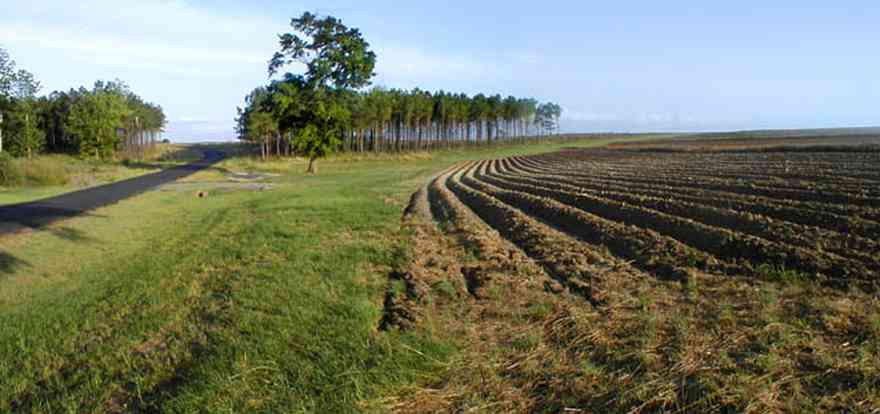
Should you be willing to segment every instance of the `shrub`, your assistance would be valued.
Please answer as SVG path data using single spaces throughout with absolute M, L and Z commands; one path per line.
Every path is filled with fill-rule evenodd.
M 0 154 L 0 186 L 13 186 L 20 185 L 24 180 L 24 175 L 18 163 L 10 154 L 4 152 Z

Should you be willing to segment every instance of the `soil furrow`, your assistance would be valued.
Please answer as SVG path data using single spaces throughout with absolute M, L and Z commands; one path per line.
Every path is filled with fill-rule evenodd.
M 462 185 L 494 198 L 548 224 L 557 229 L 590 244 L 607 248 L 611 254 L 626 260 L 632 261 L 634 267 L 664 279 L 685 281 L 690 271 L 696 269 L 712 273 L 721 273 L 733 275 L 744 273 L 744 269 L 721 261 L 714 257 L 650 230 L 607 220 L 551 199 L 517 191 L 506 190 L 476 179 L 468 175 L 461 175 L 460 182 L 450 181 L 450 189 L 459 189 Z
M 708 225 L 726 228 L 769 240 L 815 250 L 826 251 L 863 262 L 877 271 L 880 246 L 873 240 L 826 230 L 789 223 L 774 221 L 760 215 L 742 213 L 738 211 L 720 209 L 707 206 L 699 202 L 687 202 L 666 197 L 662 198 L 633 191 L 629 188 L 604 185 L 576 184 L 559 176 L 531 174 L 519 171 L 502 161 L 497 177 L 530 185 L 547 187 L 555 190 L 578 193 L 585 193 L 615 201 L 639 206 L 676 216 L 692 219 Z
M 540 165 L 530 158 L 517 158 L 516 161 L 522 169 L 536 173 L 555 173 L 570 176 L 574 179 L 601 179 L 616 182 L 622 185 L 640 185 L 650 187 L 671 187 L 684 192 L 709 192 L 720 197 L 726 197 L 750 200 L 756 203 L 774 206 L 782 206 L 810 210 L 810 214 L 823 215 L 829 213 L 845 217 L 850 220 L 865 220 L 870 221 L 872 225 L 880 225 L 880 210 L 845 204 L 834 204 L 811 201 L 793 200 L 782 198 L 776 198 L 750 194 L 728 192 L 721 188 L 700 185 L 690 182 L 683 183 L 679 180 L 667 178 L 636 177 L 626 178 L 606 175 L 602 172 L 584 173 L 582 169 L 575 169 Z
M 828 278 L 836 284 L 849 279 L 869 279 L 875 274 L 862 263 L 827 253 L 821 253 L 774 242 L 711 226 L 637 206 L 617 202 L 583 193 L 574 193 L 551 190 L 547 188 L 514 183 L 478 173 L 476 178 L 500 188 L 546 197 L 612 221 L 648 228 L 678 240 L 692 247 L 735 262 L 752 274 L 764 274 L 787 270 L 794 270 L 807 276 L 821 280 Z
M 462 170 L 446 179 L 444 184 L 454 195 L 445 196 L 447 200 L 455 197 L 460 200 L 484 222 L 490 225 L 508 240 L 519 247 L 532 259 L 543 266 L 546 272 L 560 283 L 572 291 L 584 296 L 596 307 L 605 302 L 606 292 L 614 287 L 608 286 L 610 282 L 606 275 L 614 274 L 632 282 L 647 277 L 633 269 L 626 263 L 598 252 L 587 244 L 575 240 L 562 233 L 536 221 L 521 212 L 467 186 L 460 183 L 460 176 L 466 171 Z M 438 188 L 438 194 L 443 191 Z

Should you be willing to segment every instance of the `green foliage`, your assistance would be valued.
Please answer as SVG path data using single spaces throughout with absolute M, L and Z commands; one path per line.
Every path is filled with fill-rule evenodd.
M 559 124 L 559 118 L 562 113 L 562 109 L 559 105 L 552 103 L 545 103 L 540 105 L 536 109 L 535 124 L 545 132 L 552 133 L 554 130 L 558 132 Z
M 39 117 L 36 108 L 36 102 L 32 99 L 24 99 L 18 101 L 9 117 L 10 131 L 8 135 L 8 150 L 13 154 L 19 156 L 26 156 L 30 158 L 37 153 L 41 152 L 45 144 L 45 134 L 38 126 Z
M 346 104 L 349 89 L 367 86 L 374 75 L 376 57 L 358 29 L 348 28 L 339 20 L 333 17 L 319 18 L 313 14 L 306 12 L 299 18 L 292 20 L 291 25 L 296 32 L 280 35 L 281 50 L 274 55 L 270 62 L 269 71 L 272 75 L 280 68 L 295 61 L 303 61 L 308 68 L 303 76 L 287 74 L 284 81 L 274 83 L 271 87 L 271 98 L 254 102 L 265 107 L 241 111 L 239 113 L 252 113 L 253 119 L 244 121 L 240 119 L 239 123 L 251 127 L 270 123 L 263 114 L 272 113 L 277 120 L 277 125 L 291 132 L 293 148 L 310 159 L 308 172 L 316 173 L 315 161 L 333 152 L 341 143 L 341 138 L 352 117 L 351 106 Z
M 363 38 L 359 30 L 345 26 L 340 19 L 329 16 L 322 19 L 311 13 L 307 12 L 300 17 L 291 20 L 291 25 L 296 32 L 279 35 L 281 50 L 275 53 L 270 62 L 269 69 L 270 75 L 275 73 L 282 67 L 294 62 L 304 62 L 307 67 L 305 78 L 310 88 L 324 87 L 329 84 L 338 89 L 359 88 L 369 85 L 376 62 L 376 54 L 369 50 L 369 44 Z
M 11 58 L 5 49 L 0 48 L 0 96 L 7 96 L 11 95 L 12 87 L 15 74 L 15 63 Z
M 15 61 L 11 58 L 6 50 L 0 48 L 0 97 L 23 99 L 28 98 L 32 98 L 38 93 L 41 88 L 40 84 L 31 73 L 23 69 L 17 69 Z
M 79 145 L 79 153 L 84 156 L 93 156 L 97 158 L 104 158 L 113 154 L 120 140 L 118 129 L 123 125 L 123 121 L 130 113 L 123 97 L 117 93 L 97 91 L 95 93 L 87 94 L 79 99 L 72 107 L 67 122 L 67 129 L 75 138 Z
M 65 92 L 56 91 L 42 97 L 36 97 L 41 88 L 40 84 L 30 72 L 16 68 L 15 63 L 4 49 L 0 49 L 0 114 L 4 118 L 0 127 L 5 141 L 3 151 L 10 150 L 14 155 L 31 157 L 42 151 L 78 153 L 92 157 L 105 158 L 120 149 L 136 148 L 142 151 L 145 146 L 154 144 L 166 121 L 164 113 L 160 106 L 147 102 L 131 91 L 123 81 L 97 81 L 91 90 L 82 87 Z
M 293 143 L 295 149 L 310 160 L 308 173 L 316 173 L 315 161 L 328 155 L 341 143 L 340 136 L 352 114 L 348 110 L 335 94 L 322 89 L 312 91 L 309 97 L 309 111 L 305 112 L 301 127 L 296 130 Z
M 410 91 L 377 87 L 361 92 L 338 90 L 310 90 L 304 77 L 288 74 L 284 79 L 254 90 L 245 99 L 245 108 L 238 108 L 237 129 L 241 140 L 261 144 L 262 138 L 248 132 L 248 120 L 251 115 L 262 112 L 272 114 L 278 121 L 279 131 L 284 138 L 296 137 L 297 131 L 315 119 L 316 115 L 312 113 L 316 100 L 335 99 L 350 115 L 345 123 L 339 126 L 338 145 L 332 150 L 373 151 L 396 151 L 447 148 L 455 145 L 510 140 L 535 135 L 533 127 L 538 105 L 536 100 L 498 97 L 486 98 L 482 93 L 473 97 L 441 91 L 433 93 L 416 88 Z M 555 118 L 549 118 L 545 124 L 547 132 L 555 129 Z
M 261 152 L 264 160 L 267 156 L 268 151 L 267 149 L 270 139 L 278 133 L 278 123 L 275 119 L 272 114 L 265 112 L 256 112 L 248 119 L 248 130 L 251 135 L 251 140 L 261 144 Z
M 471 98 L 467 94 L 441 91 L 433 93 L 416 88 L 410 91 L 395 89 L 374 88 L 368 91 L 357 91 L 371 83 L 376 57 L 358 29 L 349 28 L 333 17 L 319 18 L 310 12 L 291 21 L 294 33 L 280 35 L 280 49 L 269 62 L 269 75 L 274 75 L 283 67 L 295 62 L 305 63 L 306 71 L 303 75 L 285 74 L 283 79 L 256 89 L 245 98 L 245 107 L 238 109 L 237 130 L 241 140 L 260 144 L 264 155 L 272 149 L 265 134 L 252 131 L 255 125 L 267 125 L 265 114 L 272 114 L 278 125 L 274 148 L 279 154 L 292 149 L 310 160 L 309 172 L 314 172 L 314 161 L 336 151 L 379 152 L 449 148 L 454 146 L 487 143 L 533 136 L 533 125 L 548 131 L 557 128 L 561 107 L 551 104 L 541 107 L 543 118 L 537 123 L 538 105 L 536 100 L 497 95 L 486 97 L 483 93 Z
M 264 112 L 258 112 L 252 115 L 248 121 L 248 130 L 253 134 L 255 139 L 260 140 L 266 140 L 273 135 L 276 130 L 277 132 L 277 124 L 273 118 L 272 114 Z

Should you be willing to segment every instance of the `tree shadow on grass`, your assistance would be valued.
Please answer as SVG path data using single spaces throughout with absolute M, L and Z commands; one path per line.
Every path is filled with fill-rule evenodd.
M 66 227 L 47 227 L 42 229 L 52 234 L 57 237 L 68 241 L 75 242 L 91 242 L 95 240 L 88 236 L 82 231 L 77 229 Z
M 31 267 L 31 264 L 28 262 L 18 258 L 4 251 L 0 251 L 0 275 L 4 275 L 11 274 L 23 267 Z
M 94 217 L 105 218 L 106 216 L 99 215 L 76 208 L 61 208 L 36 202 L 8 207 L 0 207 L 0 237 L 30 230 L 33 231 L 44 230 L 71 241 L 87 240 L 81 231 L 64 227 L 52 228 L 51 224 L 73 217 Z

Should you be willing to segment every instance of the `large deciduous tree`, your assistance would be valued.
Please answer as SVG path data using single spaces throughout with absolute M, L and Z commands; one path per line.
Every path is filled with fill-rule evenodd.
M 374 75 L 376 56 L 371 50 L 358 29 L 348 28 L 338 19 L 331 17 L 320 18 L 314 14 L 307 12 L 290 22 L 294 32 L 279 35 L 280 49 L 269 62 L 269 72 L 272 76 L 281 68 L 296 61 L 305 64 L 306 72 L 301 76 L 288 74 L 282 82 L 287 84 L 287 96 L 294 96 L 290 92 L 297 89 L 295 106 L 289 98 L 276 100 L 283 108 L 276 108 L 273 112 L 281 117 L 280 124 L 289 127 L 293 136 L 293 146 L 309 158 L 308 173 L 317 173 L 316 161 L 330 153 L 338 147 L 351 113 L 340 100 L 347 90 L 366 87 Z M 276 89 L 284 93 L 284 87 L 276 85 Z
M 295 32 L 279 35 L 281 48 L 271 59 L 269 65 L 269 75 L 274 74 L 281 68 L 291 63 L 298 62 L 305 64 L 307 69 L 304 78 L 312 88 L 330 85 L 340 89 L 357 89 L 369 85 L 374 73 L 376 57 L 358 29 L 346 27 L 339 19 L 330 16 L 321 18 L 314 14 L 307 12 L 300 17 L 291 20 L 291 25 Z

